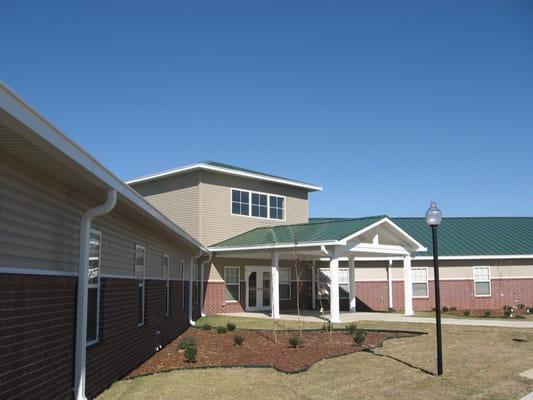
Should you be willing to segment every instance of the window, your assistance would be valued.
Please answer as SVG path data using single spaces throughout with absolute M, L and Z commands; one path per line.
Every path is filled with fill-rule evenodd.
M 166 282 L 165 293 L 165 315 L 168 316 L 170 315 L 170 283 L 169 279 L 170 279 L 169 273 L 170 265 L 170 260 L 168 255 L 167 254 L 163 254 L 162 265 L 162 275 Z
M 178 278 L 181 282 L 182 283 L 181 298 L 182 309 L 185 310 L 185 288 L 184 269 L 185 261 L 182 259 L 180 259 L 179 266 L 178 274 Z
M 291 270 L 288 268 L 279 268 L 279 300 L 291 300 Z
M 318 294 L 318 298 L 329 298 L 329 293 L 331 280 L 330 275 L 330 268 L 320 268 L 319 271 Z M 339 268 L 339 299 L 349 299 L 349 268 Z
M 412 268 L 412 283 L 413 297 L 428 297 L 428 285 L 427 268 Z
M 232 189 L 231 200 L 231 213 L 237 215 L 241 215 L 259 218 L 267 218 L 279 220 L 284 220 L 285 214 L 285 197 L 270 194 L 237 189 Z
M 486 266 L 481 267 L 473 267 L 474 282 L 475 296 L 491 296 L 491 284 L 490 271 L 490 267 Z
M 269 199 L 270 201 L 270 218 L 273 219 L 283 220 L 284 218 L 284 197 L 274 196 L 271 195 Z
M 257 217 L 266 218 L 268 217 L 267 198 L 268 198 L 266 194 L 252 193 L 252 216 Z
M 232 189 L 232 213 L 240 215 L 249 215 L 249 192 L 240 190 Z
M 100 277 L 101 251 L 101 233 L 92 229 L 90 233 L 89 244 L 88 271 L 88 292 L 87 315 L 87 346 L 98 342 L 99 338 L 99 311 Z
M 198 270 L 198 265 L 194 263 L 193 268 L 193 302 L 194 304 L 198 304 L 199 300 L 199 289 Z
M 240 292 L 239 288 L 240 278 L 240 267 L 232 267 L 226 266 L 224 269 L 225 291 L 225 302 L 238 302 L 240 298 Z
M 339 268 L 339 298 L 342 299 L 349 299 L 350 294 L 349 283 L 349 272 L 348 268 Z
M 146 256 L 144 247 L 136 244 L 135 253 L 135 277 L 138 283 L 138 326 L 144 325 L 145 321 L 145 260 Z

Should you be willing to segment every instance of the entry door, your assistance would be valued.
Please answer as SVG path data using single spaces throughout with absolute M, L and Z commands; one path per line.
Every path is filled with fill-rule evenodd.
M 270 267 L 259 267 L 245 266 L 246 278 L 246 311 L 263 311 L 271 309 L 270 296 L 270 287 L 271 275 Z

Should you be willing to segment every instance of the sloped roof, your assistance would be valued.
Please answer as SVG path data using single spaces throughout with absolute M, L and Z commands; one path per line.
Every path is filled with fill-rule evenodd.
M 443 218 L 442 222 L 438 229 L 439 256 L 518 255 L 533 255 L 533 217 L 457 217 L 455 218 Z M 426 225 L 425 218 L 392 218 L 390 219 L 428 249 L 427 252 L 416 253 L 421 256 L 432 255 L 432 244 L 431 229 Z M 310 218 L 311 223 L 328 221 L 341 222 L 344 218 Z

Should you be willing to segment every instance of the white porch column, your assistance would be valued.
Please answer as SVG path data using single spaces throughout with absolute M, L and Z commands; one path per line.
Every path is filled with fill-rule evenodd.
M 317 262 L 313 261 L 311 266 L 312 272 L 312 309 L 316 309 L 316 263 Z
M 340 316 L 339 293 L 339 261 L 335 251 L 330 261 L 330 318 L 332 323 L 336 323 L 340 322 Z
M 389 310 L 393 308 L 392 281 L 392 270 L 393 260 L 389 259 L 387 267 L 387 271 L 388 289 L 388 304 Z
M 271 311 L 273 319 L 280 319 L 279 300 L 279 254 L 274 252 L 272 255 L 271 270 Z
M 356 309 L 356 300 L 355 277 L 355 265 L 354 258 L 355 257 L 351 256 L 348 261 L 349 271 L 349 285 L 350 307 L 350 311 L 355 313 Z
M 413 307 L 412 302 L 412 281 L 411 260 L 411 256 L 409 255 L 404 257 L 403 261 L 404 283 L 404 315 L 409 316 L 414 315 Z

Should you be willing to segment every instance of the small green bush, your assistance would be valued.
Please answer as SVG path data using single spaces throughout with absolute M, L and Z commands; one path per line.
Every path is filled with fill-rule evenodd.
M 471 316 L 471 310 L 464 310 L 463 315 L 469 317 L 467 316 Z
M 525 313 L 532 314 L 533 312 L 533 307 L 527 307 L 525 311 L 527 312 Z
M 351 335 L 352 335 L 356 332 L 357 328 L 357 324 L 353 323 L 351 323 L 347 325 L 346 324 L 345 328 L 347 332 Z
M 355 343 L 359 346 L 361 346 L 365 342 L 367 334 L 366 331 L 362 330 L 363 329 L 358 329 L 355 333 L 353 339 Z
M 525 308 L 525 305 L 521 303 L 522 304 L 519 304 L 517 305 L 517 309 L 521 310 Z
M 484 312 L 484 316 L 487 317 L 489 317 L 491 315 L 491 311 L 489 310 L 485 310 Z
M 236 335 L 234 338 L 234 344 L 237 346 L 241 346 L 245 339 L 244 336 L 240 335 Z
M 303 347 L 304 343 L 303 338 L 302 338 L 298 335 L 294 335 L 289 339 L 289 343 L 290 347 L 294 348 L 298 348 Z
M 207 324 L 203 324 L 201 327 L 201 328 L 203 331 L 207 331 L 212 329 L 212 326 L 210 324 L 206 323 Z
M 190 337 L 185 337 L 179 341 L 179 345 L 178 345 L 180 349 L 185 350 L 190 347 L 192 346 L 196 346 L 196 341 L 194 338 Z
M 186 348 L 184 353 L 185 359 L 188 362 L 192 363 L 196 362 L 197 358 L 197 348 L 196 344 L 195 344 Z
M 227 331 L 234 331 L 236 329 L 236 325 L 233 323 L 230 322 L 226 324 Z
M 220 334 L 225 334 L 227 331 L 227 327 L 223 326 L 218 326 L 217 328 L 216 326 L 216 331 Z
M 503 315 L 505 318 L 509 318 L 512 317 L 514 310 L 512 306 L 506 305 L 504 306 L 503 307 Z
M 445 306 L 442 308 L 443 313 L 444 312 L 445 313 L 450 311 L 449 307 Z

